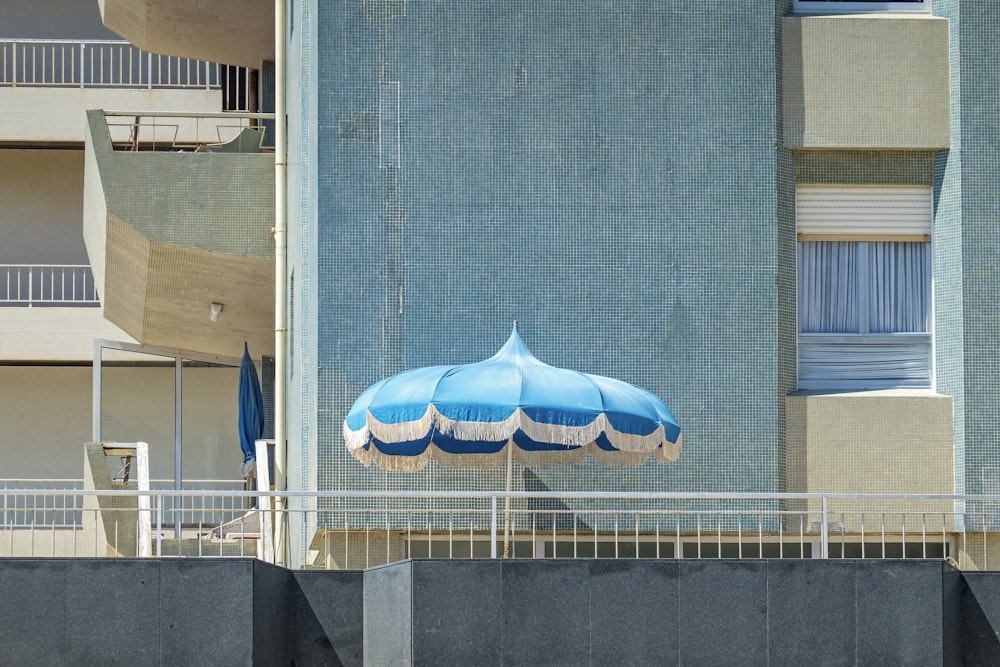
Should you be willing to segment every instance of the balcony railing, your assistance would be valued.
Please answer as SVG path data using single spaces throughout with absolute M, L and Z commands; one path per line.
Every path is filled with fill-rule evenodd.
M 131 152 L 146 151 L 196 152 L 257 153 L 273 150 L 273 114 L 232 112 L 210 113 L 165 112 L 153 113 L 141 113 L 105 110 L 104 115 L 113 150 Z
M 1000 566 L 1000 496 L 715 493 L 476 492 L 286 492 L 282 494 L 228 490 L 89 491 L 38 487 L 1 488 L 0 556 L 104 556 L 106 543 L 118 555 L 254 556 L 268 553 L 266 526 L 281 523 L 298 528 L 306 547 L 304 567 L 361 569 L 408 558 L 509 558 L 793 558 L 848 558 L 955 559 L 963 569 L 988 569 Z M 284 522 L 274 521 L 275 510 L 266 509 L 275 495 L 285 496 Z M 86 531 L 104 522 L 104 544 Z M 136 536 L 153 535 L 143 547 Z M 504 509 L 508 495 L 513 506 Z
M 0 265 L 0 307 L 100 307 L 100 301 L 90 266 L 84 265 Z
M 250 112 L 257 110 L 256 70 L 228 66 L 187 58 L 154 54 L 143 51 L 124 41 L 110 40 L 62 40 L 0 39 L 0 87 L 52 87 L 158 89 L 192 89 L 221 90 L 224 98 L 222 110 Z
M 0 500 L 0 530 L 38 526 L 53 528 L 80 528 L 83 511 L 83 496 L 73 493 L 84 489 L 83 479 L 0 479 L 0 490 L 7 493 Z M 211 523 L 223 520 L 234 513 L 246 509 L 246 499 L 229 494 L 244 491 L 245 485 L 244 480 L 184 480 L 182 488 L 187 491 L 204 491 L 210 495 L 169 496 L 165 498 L 164 510 L 168 519 L 172 519 L 175 509 L 188 514 L 198 513 Z M 174 490 L 174 480 L 155 479 L 150 481 L 151 490 L 162 492 Z M 18 493 L 29 489 L 31 493 Z

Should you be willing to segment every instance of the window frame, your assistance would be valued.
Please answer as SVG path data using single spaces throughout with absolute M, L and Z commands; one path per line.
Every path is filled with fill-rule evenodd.
M 840 233 L 833 233 L 828 224 L 818 233 L 810 233 L 807 229 L 816 229 L 801 219 L 799 205 L 800 188 L 805 188 L 804 192 L 820 187 L 842 189 L 870 188 L 918 187 L 923 189 L 927 186 L 862 186 L 847 184 L 818 184 L 798 183 L 796 187 L 796 317 L 796 371 L 797 385 L 800 390 L 923 389 L 934 389 L 936 382 L 934 361 L 935 357 L 934 258 L 934 240 L 927 220 L 928 228 L 920 230 L 898 230 L 897 234 L 884 230 L 865 232 L 852 222 Z M 800 305 L 800 243 L 820 241 L 843 241 L 855 243 L 872 243 L 883 241 L 926 243 L 929 263 L 927 281 L 927 316 L 926 331 L 874 333 L 870 332 L 802 332 L 803 323 Z M 812 376 L 804 381 L 802 367 L 803 347 L 830 345 L 899 345 L 926 346 L 926 375 L 919 378 L 851 379 Z M 866 295 L 862 303 L 870 303 Z
M 928 278 L 927 330 L 920 332 L 802 332 L 801 310 L 799 306 L 799 268 L 797 259 L 796 272 L 796 336 L 797 387 L 804 390 L 825 389 L 931 389 L 935 386 L 934 365 L 934 286 L 932 261 Z M 926 346 L 926 356 L 927 371 L 926 378 L 903 379 L 897 378 L 841 379 L 834 377 L 803 379 L 801 361 L 803 354 L 803 346 L 835 345 L 846 346 L 905 345 Z M 872 238 L 858 236 L 848 241 L 855 243 L 873 243 Z M 868 296 L 859 296 L 858 307 L 867 308 L 870 303 Z M 927 243 L 931 261 L 933 257 L 933 247 L 930 241 L 913 240 L 908 242 Z M 804 240 L 797 240 L 797 246 Z
M 860 13 L 889 12 L 900 12 L 929 14 L 931 10 L 931 0 L 889 1 L 884 0 L 872 1 L 806 0 L 793 0 L 793 12 L 800 14 L 837 14 Z

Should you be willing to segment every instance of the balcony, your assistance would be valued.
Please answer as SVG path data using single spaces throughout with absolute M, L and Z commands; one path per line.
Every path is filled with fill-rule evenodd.
M 23 361 L 41 360 L 52 361 L 79 361 L 93 359 L 93 338 L 127 339 L 124 333 L 101 316 L 99 299 L 90 266 L 22 265 L 0 265 L 0 329 L 5 333 L 0 339 L 0 359 Z
M 142 344 L 229 356 L 240 356 L 244 340 L 264 355 L 273 351 L 274 271 L 272 229 L 274 222 L 274 156 L 266 151 L 266 116 L 258 114 L 146 114 L 88 111 L 84 179 L 84 239 L 106 318 Z
M 82 144 L 85 134 L 85 110 L 99 108 L 127 108 L 146 114 L 169 110 L 195 114 L 228 110 L 253 112 L 256 108 L 256 71 L 224 66 L 215 63 L 148 53 L 122 41 L 80 40 L 26 40 L 0 39 L 0 105 L 3 121 L 0 125 L 0 141 L 11 144 L 70 143 Z

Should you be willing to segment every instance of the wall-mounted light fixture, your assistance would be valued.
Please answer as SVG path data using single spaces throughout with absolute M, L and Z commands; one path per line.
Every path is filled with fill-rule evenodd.
M 223 309 L 223 304 L 218 302 L 214 302 L 211 304 L 210 315 L 210 320 L 213 322 L 217 321 L 219 316 Z

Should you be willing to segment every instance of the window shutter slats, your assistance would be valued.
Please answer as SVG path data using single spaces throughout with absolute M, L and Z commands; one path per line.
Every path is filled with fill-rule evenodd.
M 796 214 L 797 232 L 802 235 L 855 235 L 859 236 L 912 235 L 930 235 L 933 210 L 933 195 L 931 186 L 831 186 L 801 185 L 796 187 Z

